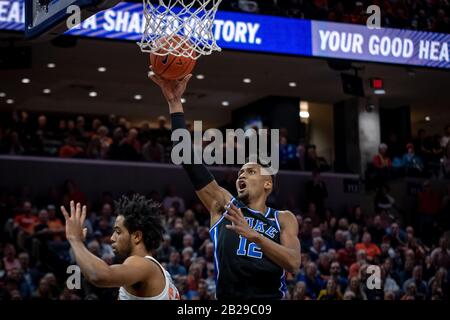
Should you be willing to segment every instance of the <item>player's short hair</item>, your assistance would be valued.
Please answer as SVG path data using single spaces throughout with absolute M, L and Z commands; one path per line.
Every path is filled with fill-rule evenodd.
M 256 162 L 255 161 L 251 161 L 250 158 L 247 157 L 245 160 L 245 164 L 249 163 L 256 163 L 266 170 L 267 172 L 271 172 L 271 165 L 263 162 L 262 163 L 259 157 L 257 157 Z M 270 176 L 272 180 L 272 190 L 274 190 L 276 185 L 276 174 L 272 174 L 268 176 Z
M 137 231 L 141 231 L 142 233 L 144 244 L 147 250 L 150 250 L 158 248 L 162 240 L 164 230 L 160 216 L 161 204 L 152 200 L 147 200 L 143 195 L 135 194 L 130 198 L 126 196 L 122 196 L 119 200 L 114 202 L 115 206 L 115 214 L 124 216 L 124 225 L 130 234 Z

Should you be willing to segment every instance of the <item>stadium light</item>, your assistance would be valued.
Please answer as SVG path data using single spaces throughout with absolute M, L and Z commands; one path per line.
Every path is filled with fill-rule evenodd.
M 183 104 L 187 102 L 188 101 L 184 98 L 181 98 L 181 103 L 183 103 Z
M 289 82 L 289 87 L 297 87 L 297 83 L 295 82 Z
M 308 119 L 310 116 L 309 112 L 307 111 L 300 111 L 299 115 L 300 117 L 300 118 L 304 119 Z
M 134 99 L 140 101 L 138 100 L 142 100 L 142 95 L 138 94 L 136 94 L 135 96 L 134 94 Z
M 222 106 L 227 107 L 231 104 L 227 101 L 222 101 L 221 105 L 222 103 Z
M 31 82 L 29 78 L 24 78 L 20 81 L 24 84 L 27 84 Z
M 12 99 L 7 99 L 6 102 L 8 104 L 13 104 L 14 102 L 14 100 Z
M 51 69 L 56 67 L 55 63 L 49 63 L 48 62 L 47 67 Z
M 203 74 L 199 74 L 195 77 L 199 80 L 201 80 L 205 79 L 205 76 Z
M 253 81 L 249 78 L 244 78 L 243 81 L 244 83 L 248 84 L 252 82 Z
M 425 119 L 426 122 L 430 122 L 431 120 L 430 116 L 426 116 Z
M 97 97 L 98 94 L 96 93 L 98 92 L 92 91 L 90 93 L 89 91 L 89 96 L 92 97 Z
M 106 70 L 106 67 L 98 67 L 97 71 L 98 69 L 98 72 L 103 72 L 101 73 L 106 72 L 107 68 Z
M 47 88 L 45 88 L 45 90 L 44 88 L 42 92 L 45 94 L 50 94 L 51 92 L 51 90 Z
M 6 97 L 6 93 L 4 92 L 0 92 L 0 98 L 2 98 Z

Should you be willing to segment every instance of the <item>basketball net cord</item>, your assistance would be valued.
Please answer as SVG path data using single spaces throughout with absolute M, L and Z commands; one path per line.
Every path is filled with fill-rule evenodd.
M 145 28 L 139 45 L 142 52 L 147 52 L 162 56 L 169 54 L 195 59 L 199 58 L 202 55 L 209 55 L 215 51 L 221 51 L 221 48 L 217 45 L 213 30 L 214 20 L 218 7 L 222 0 L 143 0 L 143 11 L 145 19 Z

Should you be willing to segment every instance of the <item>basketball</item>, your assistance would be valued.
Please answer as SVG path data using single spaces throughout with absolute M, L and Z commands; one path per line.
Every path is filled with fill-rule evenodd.
M 179 56 L 169 53 L 162 55 L 150 53 L 150 63 L 154 72 L 158 75 L 168 80 L 177 80 L 182 79 L 187 75 L 192 72 L 196 64 L 196 60 L 189 57 Z M 183 39 L 176 35 L 168 39 L 162 38 L 158 41 L 164 41 L 165 43 L 157 53 L 163 54 L 170 49 L 177 47 L 182 40 Z M 196 53 L 189 44 L 185 42 L 186 43 L 181 44 L 179 48 L 174 51 L 177 53 L 187 53 L 195 57 Z

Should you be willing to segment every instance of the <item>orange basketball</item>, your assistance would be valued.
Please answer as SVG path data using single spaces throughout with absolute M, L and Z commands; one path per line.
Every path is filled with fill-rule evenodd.
M 176 47 L 182 39 L 180 36 L 175 35 L 168 38 L 163 38 L 158 41 L 164 41 L 164 46 L 157 52 L 165 55 L 150 54 L 150 61 L 153 71 L 158 75 L 168 80 L 177 80 L 182 79 L 193 71 L 197 60 L 187 57 L 173 55 L 169 49 L 177 48 L 174 52 L 181 53 L 185 52 L 190 54 L 195 57 L 196 53 L 187 43 L 183 43 L 179 48 Z M 167 52 L 167 54 L 163 53 Z

